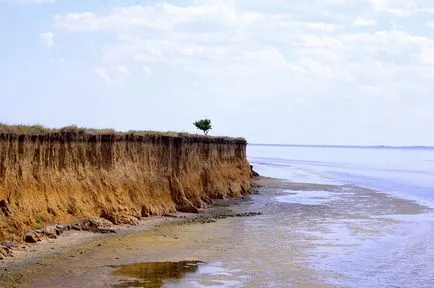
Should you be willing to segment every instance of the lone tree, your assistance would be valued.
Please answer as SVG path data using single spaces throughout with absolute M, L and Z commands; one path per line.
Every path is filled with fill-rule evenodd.
M 193 123 L 196 127 L 198 129 L 203 131 L 205 135 L 208 135 L 209 130 L 211 130 L 212 129 L 211 120 L 207 119 L 201 119 L 203 120 L 199 120 Z

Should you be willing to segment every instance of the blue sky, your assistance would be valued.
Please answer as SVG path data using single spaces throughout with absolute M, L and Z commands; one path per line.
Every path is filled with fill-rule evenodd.
M 0 94 L 2 98 L 2 114 L 0 120 L 7 123 L 42 124 L 49 127 L 59 127 L 74 124 L 85 127 L 196 132 L 191 122 L 204 117 L 212 119 L 214 126 L 213 135 L 245 136 L 251 143 L 337 144 L 374 145 L 434 145 L 434 5 L 434 1 L 408 0 L 197 0 L 186 1 L 104 0 L 0 0 Z

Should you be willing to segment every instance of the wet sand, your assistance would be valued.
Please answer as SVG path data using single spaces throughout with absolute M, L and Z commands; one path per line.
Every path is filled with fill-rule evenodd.
M 121 259 L 123 251 L 107 251 L 102 249 L 104 243 L 118 243 L 129 251 L 133 250 L 128 243 L 133 235 L 146 235 L 148 242 L 154 242 L 162 247 L 166 244 L 164 240 L 172 240 L 171 231 L 163 232 L 165 227 L 183 227 L 194 224 L 201 225 L 211 223 L 230 217 L 250 217 L 255 216 L 256 212 L 239 212 L 235 207 L 246 201 L 248 197 L 217 200 L 214 201 L 213 207 L 200 210 L 200 214 L 184 213 L 179 212 L 164 216 L 156 216 L 140 221 L 139 226 L 123 225 L 114 226 L 116 234 L 102 234 L 85 231 L 76 231 L 72 230 L 64 233 L 56 239 L 44 239 L 36 244 L 22 244 L 14 249 L 13 256 L 0 260 L 0 287 L 59 287 L 59 283 L 64 281 L 61 277 L 70 278 L 69 271 L 60 270 L 59 267 L 68 267 L 74 258 L 78 259 L 77 263 L 80 267 L 76 272 L 80 274 L 91 266 L 80 264 L 88 255 L 106 253 L 115 255 L 115 260 Z M 73 281 L 66 287 L 94 287 L 86 279 Z M 51 282 L 42 278 L 51 279 L 53 271 L 56 279 Z M 102 282 L 96 286 L 107 287 Z
M 95 235 L 87 233 L 67 235 L 53 242 L 34 246 L 37 251 L 33 256 L 17 255 L 17 260 L 9 259 L 0 264 L 1 274 L 0 287 L 205 287 L 209 286 L 218 287 L 350 287 L 345 282 L 350 276 L 344 273 L 345 269 L 336 269 L 336 253 L 343 262 L 367 241 L 375 241 L 394 232 L 401 219 L 389 215 L 421 215 L 430 212 L 428 208 L 410 201 L 393 197 L 387 194 L 354 186 L 326 185 L 307 183 L 295 183 L 266 178 L 262 178 L 257 181 L 256 193 L 246 198 L 217 201 L 215 207 L 201 211 L 200 215 L 177 214 L 175 218 L 163 218 L 153 219 L 138 227 L 126 228 L 113 235 Z

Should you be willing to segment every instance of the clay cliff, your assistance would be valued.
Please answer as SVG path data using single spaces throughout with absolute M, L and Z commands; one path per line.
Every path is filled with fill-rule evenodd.
M 250 190 L 250 168 L 246 158 L 246 140 L 240 139 L 179 135 L 119 133 L 91 133 L 83 130 L 71 131 L 60 131 L 33 134 L 10 132 L 0 132 L 0 240 L 22 240 L 27 231 L 58 223 L 67 223 L 89 217 L 101 217 L 109 220 L 116 224 L 133 223 L 136 219 L 178 211 L 193 212 L 209 203 L 211 199 L 244 195 Z

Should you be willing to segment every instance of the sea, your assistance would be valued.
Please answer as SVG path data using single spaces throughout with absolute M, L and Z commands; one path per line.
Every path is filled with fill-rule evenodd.
M 248 158 L 261 175 L 298 182 L 316 183 L 352 184 L 385 192 L 434 207 L 434 147 L 394 147 L 380 146 L 376 147 L 332 146 L 269 145 L 248 145 Z
M 335 287 L 434 287 L 434 215 L 431 210 L 434 206 L 434 147 L 376 147 L 255 145 L 249 145 L 248 150 L 248 159 L 261 175 L 283 179 L 294 182 L 342 185 L 352 191 L 353 205 L 344 218 L 326 215 L 321 221 L 329 232 L 323 234 L 324 228 L 316 233 L 322 241 L 314 250 L 319 254 L 312 253 L 308 264 L 321 278 L 323 282 Z M 344 201 L 342 195 L 328 191 L 299 191 L 299 193 L 276 197 L 277 201 L 306 205 L 323 204 L 332 208 L 338 206 L 337 202 Z M 358 194 L 361 187 L 370 191 L 372 203 L 362 211 L 357 206 L 357 201 L 362 202 Z M 386 201 L 399 201 L 401 206 L 392 211 L 382 202 Z M 377 206 L 384 206 L 384 211 L 378 211 Z M 351 229 L 351 225 L 357 226 L 359 229 Z M 375 194 L 383 196 L 375 198 Z M 387 223 L 386 219 L 394 220 Z

